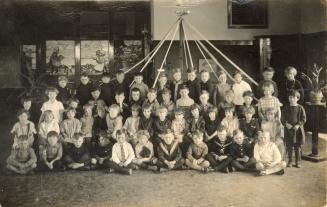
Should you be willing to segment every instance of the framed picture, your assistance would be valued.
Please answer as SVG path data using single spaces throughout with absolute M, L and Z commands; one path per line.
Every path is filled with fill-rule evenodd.
M 126 69 L 130 68 L 138 62 L 143 58 L 143 45 L 141 40 L 115 40 L 114 43 L 114 57 L 116 64 L 120 65 L 121 68 Z
M 227 0 L 228 2 L 228 27 L 231 28 L 267 28 L 268 26 L 268 5 L 267 0 Z

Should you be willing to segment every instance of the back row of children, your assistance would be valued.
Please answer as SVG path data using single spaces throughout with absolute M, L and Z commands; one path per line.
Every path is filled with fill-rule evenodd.
M 8 168 L 17 172 L 27 172 L 24 168 L 33 169 L 36 165 L 27 165 L 27 157 L 36 160 L 37 156 L 41 166 L 47 169 L 59 168 L 88 169 L 98 165 L 104 166 L 109 169 L 131 174 L 131 168 L 156 166 L 159 171 L 165 168 L 172 169 L 181 169 L 185 163 L 188 167 L 206 172 L 210 169 L 226 172 L 237 170 L 249 170 L 256 166 L 261 175 L 282 172 L 284 164 L 285 146 L 288 157 L 287 167 L 292 167 L 292 152 L 295 151 L 295 167 L 300 167 L 300 148 L 304 141 L 304 133 L 303 126 L 306 120 L 305 111 L 298 101 L 304 98 L 301 83 L 295 80 L 296 70 L 293 66 L 285 69 L 287 80 L 285 85 L 289 104 L 285 102 L 281 112 L 281 104 L 277 96 L 277 85 L 272 79 L 274 72 L 273 68 L 267 68 L 263 73 L 264 80 L 260 82 L 257 93 L 258 103 L 254 104 L 254 94 L 249 84 L 242 79 L 242 74 L 238 72 L 234 74 L 235 83 L 229 86 L 225 72 L 218 73 L 218 83 L 215 88 L 210 82 L 210 72 L 205 70 L 200 73 L 201 81 L 196 80 L 196 70 L 188 70 L 188 81 L 182 82 L 181 69 L 174 69 L 173 80 L 170 84 L 165 74 L 161 74 L 156 88 L 150 88 L 144 83 L 142 74 L 136 74 L 131 88 L 124 80 L 124 72 L 117 72 L 115 81 L 111 82 L 109 74 L 103 74 L 101 86 L 91 85 L 88 75 L 82 75 L 81 84 L 76 90 L 76 96 L 72 97 L 67 88 L 67 78 L 62 76 L 58 78 L 58 88 L 50 87 L 46 92 L 49 99 L 40 109 L 41 115 L 39 121 L 36 114 L 38 110 L 32 110 L 31 98 L 25 97 L 22 101 L 23 107 L 17 114 L 19 120 L 14 126 L 11 132 L 14 138 L 12 154 L 8 159 Z M 34 156 L 30 147 L 25 147 L 25 153 L 20 152 L 21 147 L 26 145 L 35 148 Z M 19 160 L 24 160 L 22 166 L 18 165 Z M 18 161 L 13 161 L 16 155 Z M 38 122 L 37 131 L 35 126 Z

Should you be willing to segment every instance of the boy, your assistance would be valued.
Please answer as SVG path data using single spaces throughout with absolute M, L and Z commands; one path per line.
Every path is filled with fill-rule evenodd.
M 123 118 L 120 114 L 120 107 L 116 104 L 114 104 L 109 107 L 109 112 L 106 117 L 106 119 L 108 130 L 109 135 L 113 140 L 113 142 L 116 138 L 116 132 L 122 128 L 123 126 Z
M 107 168 L 109 167 L 109 163 L 112 155 L 112 149 L 113 145 L 110 141 L 109 137 L 107 135 L 106 131 L 100 131 L 98 135 L 98 139 L 95 146 L 94 147 L 92 153 L 92 157 L 91 161 L 92 165 L 101 168 Z
M 298 104 L 301 95 L 298 91 L 292 90 L 294 91 L 289 92 L 289 104 L 285 105 L 282 112 L 282 123 L 284 126 L 284 135 L 285 133 L 284 140 L 285 140 L 288 157 L 289 158 L 287 166 L 290 167 L 292 166 L 292 161 L 293 147 L 295 154 L 295 167 L 300 168 L 301 166 L 299 162 L 301 154 L 301 146 L 305 140 L 305 136 L 304 125 L 306 121 L 306 114 L 304 109 L 302 105 Z
M 165 130 L 161 135 L 163 141 L 159 144 L 157 148 L 158 154 L 158 160 L 157 164 L 158 168 L 158 172 L 159 172 L 163 171 L 163 167 L 169 170 L 173 170 L 182 169 L 183 163 L 184 165 L 184 160 L 182 157 L 181 149 L 180 149 L 178 144 L 175 140 L 174 142 L 174 137 L 173 133 L 169 130 Z
M 281 112 L 280 108 L 282 105 L 278 99 L 274 96 L 272 96 L 272 95 L 274 91 L 272 90 L 274 90 L 272 82 L 267 82 L 263 84 L 263 91 L 264 95 L 263 97 L 259 99 L 257 106 L 258 106 L 258 111 L 259 117 L 262 121 L 264 118 L 265 110 L 267 110 L 267 108 L 273 108 L 276 112 L 275 116 L 279 121 L 281 116 Z
M 131 143 L 133 147 L 135 147 L 137 143 L 138 140 L 137 139 L 136 134 L 139 128 L 139 126 L 140 116 L 139 118 L 140 106 L 138 105 L 133 105 L 131 108 L 132 112 L 132 116 L 127 118 L 125 122 L 123 127 L 126 131 L 127 135 L 127 139 L 129 143 Z
M 273 78 L 275 71 L 273 67 L 268 67 L 264 68 L 262 75 L 263 76 L 263 80 L 260 81 L 258 86 L 257 89 L 257 97 L 260 98 L 264 96 L 264 94 L 262 88 L 263 84 L 268 81 L 269 82 L 271 82 L 273 84 L 274 90 L 273 96 L 278 97 L 278 89 L 277 84 L 274 80 L 273 82 Z
M 151 105 L 152 113 L 153 116 L 157 116 L 157 111 L 159 107 L 160 104 L 159 103 L 157 100 L 157 93 L 156 89 L 152 88 L 148 90 L 147 97 L 144 101 L 142 105 L 147 104 Z
M 215 171 L 219 171 L 227 173 L 231 170 L 232 172 L 231 163 L 233 159 L 230 155 L 230 147 L 232 143 L 232 138 L 227 138 L 227 130 L 223 125 L 219 125 L 216 131 L 217 135 L 217 136 L 210 140 L 209 140 L 208 144 L 208 148 L 209 152 L 206 158 L 210 163 L 210 164 L 214 169 Z
M 62 145 L 59 141 L 59 137 L 57 132 L 55 131 L 50 131 L 47 135 L 47 143 L 41 153 L 41 159 L 40 168 L 44 170 L 49 170 L 60 171 L 64 170 L 64 166 L 61 160 L 63 154 L 63 150 Z
M 200 98 L 200 112 L 201 116 L 206 117 L 208 116 L 208 109 L 209 107 L 213 107 L 213 105 L 207 101 L 209 101 L 209 92 L 205 90 L 204 89 L 201 93 Z
M 135 157 L 135 155 L 132 146 L 126 141 L 126 137 L 127 135 L 125 129 L 121 129 L 117 131 L 117 143 L 114 144 L 112 150 L 112 158 L 110 162 L 109 163 L 110 172 L 115 171 L 126 174 L 131 175 L 132 173 L 132 161 Z
M 82 133 L 75 133 L 73 137 L 73 144 L 69 144 L 69 150 L 65 151 L 66 155 L 64 157 L 64 161 L 66 165 L 69 169 L 84 170 L 90 170 L 90 166 L 91 158 L 90 154 L 87 148 L 84 144 L 84 137 Z
M 270 137 L 269 132 L 262 132 L 260 133 L 259 134 L 259 141 L 254 147 L 254 158 L 256 161 L 256 168 L 259 172 L 259 176 L 267 175 L 275 173 L 282 175 L 284 174 L 284 169 L 286 166 L 286 162 L 282 161 L 280 153 L 276 145 L 272 142 L 270 142 Z
M 217 108 L 220 104 L 220 103 L 224 101 L 226 96 L 226 92 L 231 90 L 231 86 L 227 83 L 227 77 L 225 72 L 223 71 L 219 71 L 217 74 L 218 78 L 218 82 L 215 89 L 214 88 L 213 97 L 213 103 Z
M 115 96 L 115 101 L 116 99 L 115 105 L 118 105 L 119 107 L 119 113 L 121 114 L 123 118 L 123 122 L 129 117 L 131 113 L 130 110 L 129 105 L 124 102 L 125 98 L 124 92 L 120 90 L 117 90 Z
M 68 105 L 68 100 L 69 100 L 71 96 L 70 91 L 67 87 L 68 80 L 66 76 L 59 76 L 58 79 L 58 87 L 57 87 L 59 94 L 58 92 L 57 99 L 58 101 L 62 102 L 65 107 Z
M 201 78 L 200 83 L 200 87 L 201 91 L 206 90 L 209 94 L 209 101 L 211 102 L 213 98 L 212 99 L 213 93 L 213 86 L 211 82 L 210 81 L 210 73 L 209 71 L 205 69 L 204 71 L 203 69 L 200 73 Z
M 22 135 L 18 137 L 17 146 L 12 149 L 10 155 L 7 160 L 7 169 L 14 172 L 18 174 L 23 174 L 33 173 L 33 169 L 37 168 L 36 167 L 37 158 L 34 151 L 29 145 L 28 136 L 24 135 Z
M 194 104 L 194 100 L 192 99 L 188 96 L 189 92 L 189 90 L 184 84 L 180 89 L 180 93 L 181 97 L 176 101 L 176 108 L 181 108 L 184 112 L 185 117 L 187 120 L 190 116 L 190 111 L 189 109 L 192 104 Z
M 230 154 L 233 159 L 232 164 L 232 165 L 236 170 L 241 171 L 250 171 L 254 166 L 256 162 L 252 155 L 250 144 L 245 140 L 244 139 L 244 135 L 242 131 L 240 130 L 235 130 L 233 134 L 233 138 L 234 142 L 235 143 L 231 144 L 230 150 Z
M 145 100 L 149 88 L 148 87 L 143 81 L 143 76 L 141 72 L 137 73 L 134 77 L 134 82 L 131 87 L 130 90 L 130 91 L 134 88 L 138 88 L 140 90 L 141 94 L 141 100 Z
M 100 99 L 101 91 L 100 92 L 100 87 L 95 85 L 91 87 L 91 92 L 92 100 L 91 98 L 88 102 L 88 104 L 92 105 L 94 115 L 96 112 L 97 107 L 106 107 L 106 105 L 104 101 L 105 100 Z
M 245 114 L 245 118 L 242 118 L 240 121 L 239 125 L 240 129 L 244 132 L 245 137 L 249 142 L 253 147 L 257 139 L 257 133 L 260 127 L 259 128 L 259 123 L 257 119 L 255 118 L 253 118 L 254 112 L 255 114 L 255 110 L 251 105 L 250 107 L 245 109 L 244 114 Z
M 112 81 L 113 91 L 121 91 L 123 92 L 126 99 L 126 100 L 130 100 L 129 97 L 129 90 L 130 92 L 129 84 L 125 79 L 125 74 L 123 70 L 118 70 L 118 72 L 116 74 L 116 80 L 114 80 Z
M 191 68 L 187 70 L 187 75 L 188 81 L 187 79 L 186 86 L 187 86 L 189 90 L 189 94 L 190 98 L 191 98 L 197 103 L 199 103 L 199 98 L 201 90 L 200 84 L 197 78 L 196 74 L 196 70 L 193 68 Z
M 197 130 L 204 132 L 205 130 L 205 121 L 203 117 L 201 116 L 200 115 L 200 108 L 198 104 L 194 104 L 190 106 L 191 114 L 192 115 L 190 119 L 189 129 L 188 136 L 191 137 L 193 132 L 195 132 Z
M 86 73 L 82 73 L 84 74 L 81 74 L 80 82 L 81 82 L 79 86 L 77 87 L 76 92 L 76 96 L 79 101 L 81 106 L 83 106 L 92 98 L 91 95 L 91 91 L 92 83 L 91 85 L 88 75 Z
M 73 143 L 73 140 L 74 134 L 79 133 L 81 130 L 82 123 L 77 119 L 75 118 L 75 114 L 76 112 L 74 108 L 68 108 L 66 111 L 67 120 L 66 118 L 60 125 L 60 129 L 62 137 L 62 140 L 64 144 L 69 143 Z
M 156 164 L 156 159 L 154 156 L 154 152 L 153 145 L 149 140 L 150 136 L 148 132 L 145 130 L 141 130 L 137 133 L 138 143 L 135 148 L 135 153 L 136 157 L 133 161 L 133 162 L 136 166 L 136 168 L 147 169 L 155 164 Z
M 295 67 L 291 66 L 290 66 L 286 68 L 285 71 L 286 80 L 283 88 L 284 94 L 282 97 L 282 99 L 283 103 L 287 103 L 289 95 L 292 90 L 297 90 L 300 94 L 300 96 L 299 103 L 302 104 L 304 100 L 304 90 L 302 85 L 300 81 L 296 80 L 295 78 L 297 74 L 297 70 Z
M 226 107 L 225 110 L 225 119 L 224 117 L 221 123 L 223 125 L 227 128 L 227 136 L 232 138 L 234 130 L 240 129 L 239 128 L 239 122 L 238 118 L 234 116 L 235 107 Z
M 185 156 L 189 146 L 192 141 L 191 142 L 190 138 L 186 136 L 188 131 L 188 124 L 187 122 L 184 118 L 183 110 L 180 109 L 176 109 L 175 114 L 175 118 L 172 122 L 171 127 L 171 129 L 175 137 L 175 139 L 180 145 L 182 152 L 183 155 Z
M 168 79 L 166 74 L 165 73 L 161 73 L 159 77 L 157 87 L 156 85 L 157 93 L 157 99 L 160 104 L 161 104 L 163 100 L 162 99 L 162 94 L 163 90 L 167 89 L 169 87 L 167 83 Z
M 105 72 L 104 72 L 101 79 L 102 83 L 100 86 L 101 93 L 100 98 L 104 101 L 107 106 L 110 106 L 113 102 L 113 96 L 114 92 L 113 87 L 114 87 L 110 82 L 110 77 L 109 73 Z
M 234 96 L 234 92 L 231 90 L 227 91 L 226 92 L 225 100 L 221 102 L 220 103 L 218 106 L 218 117 L 221 121 L 225 116 L 225 108 L 228 107 L 235 107 L 235 105 L 233 103 Z
M 234 97 L 233 102 L 235 105 L 235 109 L 237 113 L 239 109 L 244 103 L 243 94 L 246 91 L 252 91 L 252 90 L 249 84 L 243 80 L 243 78 L 241 72 L 237 71 L 234 75 L 235 82 L 232 87 L 233 93 L 234 91 Z
M 76 98 L 72 98 L 70 99 L 69 99 L 68 103 L 68 107 L 66 108 L 74 108 L 76 112 L 75 118 L 76 117 L 78 119 L 82 117 L 83 113 L 83 111 L 82 107 L 79 106 L 79 100 Z M 68 118 L 67 117 L 64 113 L 64 119 Z
M 142 106 L 141 92 L 140 91 L 138 88 L 133 88 L 131 91 L 131 99 L 129 103 L 129 105 L 130 107 L 135 104 L 140 105 L 138 106 Z
M 21 100 L 21 105 L 22 103 L 23 109 L 24 109 L 29 112 L 30 115 L 29 120 L 35 124 L 37 124 L 39 120 L 40 115 L 40 111 L 37 107 L 32 101 L 32 97 L 27 95 L 24 95 Z
M 173 71 L 173 79 L 175 79 L 171 83 L 169 87 L 170 90 L 172 94 L 172 99 L 175 104 L 177 100 L 178 99 L 180 98 L 180 88 L 181 88 L 183 84 L 181 70 L 180 68 L 175 68 Z
M 58 91 L 57 89 L 53 87 L 49 87 L 48 89 L 47 87 L 46 93 L 49 99 L 48 101 L 43 103 L 41 110 L 42 114 L 41 113 L 40 121 L 43 120 L 43 112 L 47 111 L 45 110 L 50 110 L 53 112 L 54 118 L 58 123 L 59 124 L 62 120 L 63 116 L 64 108 L 63 104 L 59 101 L 56 100 L 57 94 L 58 96 Z
M 216 137 L 217 135 L 217 126 L 219 125 L 220 121 L 217 116 L 217 108 L 215 107 L 210 107 L 208 110 L 208 115 L 206 119 L 205 117 L 205 142 L 207 142 Z
M 151 106 L 147 104 L 142 107 L 143 116 L 141 116 L 139 123 L 139 130 L 145 130 L 149 132 L 150 137 L 153 137 L 154 133 L 154 117 L 151 116 Z
M 208 153 L 208 149 L 207 145 L 203 142 L 203 133 L 199 131 L 195 131 L 192 136 L 193 141 L 190 145 L 188 149 L 186 157 L 185 164 L 192 169 L 198 170 L 202 172 L 207 173 L 208 172 L 208 168 L 211 164 L 204 158 L 206 157 Z
M 169 118 L 173 118 L 175 107 L 175 105 L 173 101 L 171 99 L 171 91 L 168 89 L 164 89 L 162 92 L 162 101 L 160 105 L 161 106 L 163 106 L 167 108 L 168 112 L 168 114 Z
M 90 150 L 93 145 L 96 144 L 93 142 L 92 144 L 93 136 L 92 131 L 94 122 L 93 111 L 93 106 L 89 104 L 87 104 L 83 106 L 84 111 L 84 115 L 83 116 L 80 120 L 81 124 L 81 130 L 80 132 L 84 135 L 86 143 L 85 143 L 89 150 Z
M 255 113 L 252 115 L 256 115 L 257 114 L 256 111 L 256 106 L 255 106 L 252 104 L 254 96 L 253 92 L 251 91 L 245 91 L 243 94 L 244 104 L 240 107 L 239 114 L 237 114 L 237 115 L 239 119 L 245 118 L 245 110 L 252 107 L 253 108 L 255 109 Z

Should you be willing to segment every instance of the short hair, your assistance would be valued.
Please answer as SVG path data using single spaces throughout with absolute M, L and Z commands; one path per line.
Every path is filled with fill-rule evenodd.
M 30 115 L 29 111 L 26 110 L 22 108 L 23 109 L 19 109 L 17 112 L 17 117 L 21 116 L 20 115 L 24 113 L 27 114 L 28 117 L 30 117 Z
M 71 98 L 68 100 L 69 105 L 70 104 L 73 102 L 75 102 L 79 104 L 80 103 L 79 99 L 78 99 L 75 97 Z
M 47 138 L 52 137 L 57 137 L 58 139 L 59 134 L 55 131 L 50 131 L 49 133 L 48 131 Z
M 208 69 L 204 69 L 200 71 L 200 74 L 205 73 L 210 73 Z
M 106 111 L 105 107 L 101 106 L 97 106 L 96 109 L 96 111 L 104 111 L 105 112 Z
M 264 111 L 265 115 L 269 113 L 273 113 L 273 114 L 277 113 L 277 109 L 276 109 L 272 107 L 269 107 Z
M 83 107 L 84 112 L 85 111 L 89 108 L 93 109 L 93 105 L 91 104 L 85 104 Z
M 250 114 L 255 114 L 255 110 L 253 106 L 251 106 L 246 108 L 245 107 L 244 114 L 245 114 L 252 113 Z
M 189 87 L 188 89 L 187 85 L 183 84 L 180 89 L 181 90 L 188 90 L 189 92 Z
M 234 78 L 237 74 L 240 74 L 242 77 L 243 74 L 239 71 L 235 71 L 233 75 Z
M 235 107 L 233 106 L 228 106 L 224 107 L 224 109 L 225 113 L 226 111 L 235 112 Z
M 109 139 L 108 134 L 106 130 L 100 130 L 100 132 L 98 134 L 99 139 L 101 137 L 102 137 L 106 139 Z
M 194 73 L 192 72 L 196 73 L 196 70 L 195 69 L 191 67 L 192 68 L 188 68 L 187 71 L 187 73 Z
M 191 111 L 195 110 L 196 109 L 200 110 L 200 106 L 197 104 L 195 103 L 190 106 Z
M 75 113 L 76 113 L 76 109 L 75 109 L 72 107 L 68 107 L 65 111 L 66 114 L 69 114 L 67 113 L 71 111 Z M 83 107 L 84 108 L 86 105 L 83 106 Z
M 92 92 L 97 91 L 101 91 L 100 87 L 98 85 L 94 85 L 92 86 L 90 91 Z
M 113 104 L 109 106 L 109 110 L 112 109 L 120 110 L 118 109 L 120 109 L 119 105 L 115 104 Z
M 265 67 L 263 71 L 264 72 L 273 72 L 274 73 L 275 72 L 274 68 L 269 66 L 270 67 Z
M 192 135 L 192 139 L 194 139 L 196 137 L 201 137 L 203 140 L 203 135 L 204 135 L 202 131 L 198 130 L 194 131 Z
M 170 129 L 169 128 L 165 129 L 164 131 L 162 131 L 161 135 L 173 134 L 173 131 Z
M 116 135 L 123 135 L 121 134 L 127 135 L 126 129 L 122 128 L 122 129 L 117 130 Z
M 299 100 L 301 96 L 299 92 L 300 91 L 295 90 L 291 90 L 289 93 L 288 97 L 297 97 Z
M 110 78 L 110 74 L 108 72 L 104 72 L 102 75 L 102 77 L 106 77 Z
M 200 96 L 204 95 L 208 95 L 209 97 L 209 92 L 206 90 L 202 90 Z
M 291 72 L 293 72 L 295 76 L 297 73 L 297 69 L 293 66 L 289 66 L 285 68 L 284 73 L 287 74 Z
M 137 137 L 139 140 L 142 136 L 146 136 L 149 140 L 150 136 L 150 135 L 148 131 L 146 130 L 139 130 L 137 133 Z
M 51 110 L 47 110 L 43 112 L 43 113 L 44 118 L 46 115 L 50 115 L 54 116 L 53 112 Z
M 180 114 L 184 114 L 184 111 L 180 108 L 176 108 L 174 111 L 174 113 L 175 115 Z
M 141 93 L 140 89 L 136 87 L 135 87 L 131 89 L 131 93 L 136 92 L 137 92 Z
M 125 95 L 123 90 L 122 89 L 118 89 L 117 91 L 116 89 L 115 95 Z
M 142 72 L 139 72 L 135 74 L 134 77 L 134 78 L 139 76 L 143 77 L 143 76 Z
M 274 85 L 272 81 L 268 80 L 264 82 L 262 86 L 262 89 L 267 88 L 268 88 L 268 87 L 273 89 L 274 91 Z
M 167 107 L 163 105 L 161 105 L 158 107 L 158 111 L 160 111 L 164 110 L 168 111 Z
M 31 101 L 32 103 L 32 97 L 28 95 L 26 95 L 22 97 L 21 100 L 21 104 L 25 104 L 23 103 L 26 102 Z
M 81 72 L 81 77 L 85 77 L 89 78 L 88 73 L 84 72 L 82 74 Z
M 150 88 L 148 91 L 148 93 L 155 93 L 156 95 L 157 91 L 155 88 Z
M 65 76 L 59 76 L 58 78 L 58 82 L 63 81 L 68 81 L 68 78 Z
M 48 87 L 45 92 L 45 93 L 47 96 L 49 92 L 55 92 L 57 95 L 59 93 L 58 89 L 54 87 Z
M 123 70 L 121 69 L 117 71 L 116 74 L 116 75 L 120 75 L 125 74 Z
M 244 132 L 243 131 L 239 129 L 235 129 L 233 132 L 233 136 L 235 136 L 239 134 L 243 134 L 244 136 Z
M 142 110 L 151 109 L 152 109 L 152 107 L 149 103 L 145 103 L 144 105 L 143 103 Z M 160 106 L 159 109 L 160 111 Z
M 179 68 L 174 68 L 173 70 L 173 74 L 177 73 L 181 73 L 181 69 Z
M 254 97 L 254 93 L 253 92 L 248 90 L 249 91 L 245 91 L 243 94 L 243 97 L 247 97 L 246 96 L 254 98 L 252 97 Z
M 166 77 L 167 79 L 167 77 L 166 73 L 162 72 L 161 74 L 160 72 L 159 78 Z
M 219 132 L 226 131 L 227 133 L 227 127 L 225 125 L 221 124 L 219 124 L 217 128 L 218 133 Z
M 221 70 L 217 72 L 217 76 L 220 77 L 222 75 L 226 75 L 226 73 L 222 70 Z
M 217 107 L 213 106 L 210 106 L 207 111 L 208 111 L 208 113 L 214 112 L 217 113 L 218 111 Z
M 131 111 L 135 111 L 139 112 L 141 108 L 138 104 L 133 104 L 131 107 Z
M 73 139 L 76 140 L 77 140 L 82 138 L 84 141 L 84 137 L 83 133 L 79 132 L 77 133 L 76 133 L 73 135 Z
M 170 94 L 171 96 L 171 90 L 166 88 L 165 87 L 162 91 L 162 95 L 165 94 Z

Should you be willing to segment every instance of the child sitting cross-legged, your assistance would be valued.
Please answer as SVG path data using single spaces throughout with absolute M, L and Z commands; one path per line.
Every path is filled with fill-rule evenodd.
M 189 146 L 186 157 L 185 164 L 192 169 L 198 170 L 203 172 L 206 173 L 208 172 L 208 168 L 211 164 L 204 158 L 206 157 L 208 153 L 208 149 L 207 145 L 203 142 L 203 133 L 197 130 L 192 134 L 193 143 Z
M 69 144 L 68 148 L 69 149 L 65 151 L 66 155 L 64 157 L 64 161 L 66 165 L 69 169 L 84 170 L 89 170 L 90 168 L 91 156 L 88 149 L 87 148 L 84 143 L 84 137 L 82 133 L 75 133 L 73 137 L 73 144 Z
M 47 135 L 47 140 L 42 151 L 41 152 L 40 150 L 41 158 L 39 166 L 40 170 L 61 171 L 65 169 L 65 168 L 61 160 L 63 154 L 63 150 L 62 145 L 59 141 L 59 136 L 57 132 L 55 131 L 50 131 Z
M 109 168 L 109 162 L 111 158 L 112 154 L 112 149 L 113 145 L 108 136 L 106 131 L 100 131 L 98 134 L 98 138 L 96 143 L 92 151 L 92 158 L 91 160 L 92 168 Z
M 158 172 L 164 171 L 166 169 L 171 170 L 175 170 L 182 169 L 183 163 L 184 165 L 184 160 L 182 157 L 182 153 L 180 148 L 178 144 L 179 143 L 174 140 L 174 136 L 171 130 L 168 129 L 160 135 L 163 141 L 159 144 L 158 149 L 158 160 L 157 164 L 158 168 Z
M 138 141 L 137 136 L 136 134 L 139 128 L 140 116 L 139 118 L 140 106 L 138 105 L 132 105 L 131 109 L 132 113 L 132 116 L 127 118 L 124 124 L 123 128 L 126 130 L 128 138 L 127 137 L 128 142 L 132 144 L 132 145 L 134 149 Z
M 154 150 L 153 145 L 149 140 L 150 136 L 147 130 L 141 130 L 137 132 L 138 143 L 135 148 L 135 154 L 136 158 L 134 158 L 132 162 L 134 163 L 135 167 L 135 169 L 141 168 L 142 169 L 157 169 L 155 165 L 157 161 L 157 160 L 154 156 Z
M 10 155 L 7 160 L 7 169 L 14 172 L 18 174 L 24 174 L 33 173 L 33 169 L 36 168 L 37 157 L 36 156 L 34 150 L 30 147 L 27 135 L 20 135 L 17 139 L 17 145 L 13 148 L 12 149 Z
M 135 157 L 135 155 L 131 144 L 126 141 L 127 135 L 127 134 L 125 129 L 122 129 L 118 130 L 116 135 L 117 137 L 117 143 L 114 144 L 112 151 L 112 158 L 110 162 L 109 163 L 109 168 L 110 168 L 109 172 L 113 172 L 114 171 L 125 174 L 131 175 L 132 173 L 132 169 L 133 165 L 132 161 Z
M 269 132 L 260 132 L 259 135 L 259 141 L 254 147 L 254 157 L 257 163 L 256 164 L 256 168 L 259 172 L 259 175 L 267 175 L 275 173 L 282 175 L 284 174 L 284 168 L 286 167 L 286 163 L 283 161 L 279 151 L 276 145 L 272 142 L 270 142 L 270 137 Z
M 229 173 L 229 171 L 232 171 L 231 164 L 231 163 L 233 159 L 230 155 L 230 147 L 232 143 L 232 138 L 227 138 L 227 129 L 222 125 L 220 125 L 217 129 L 217 136 L 208 142 L 208 146 L 209 152 L 206 158 L 210 163 L 210 164 L 215 171 L 219 171 L 227 173 Z

